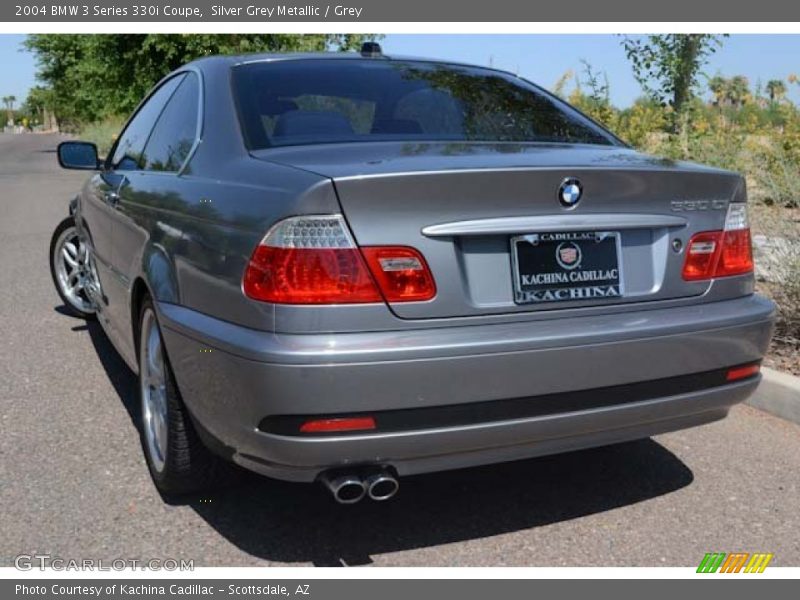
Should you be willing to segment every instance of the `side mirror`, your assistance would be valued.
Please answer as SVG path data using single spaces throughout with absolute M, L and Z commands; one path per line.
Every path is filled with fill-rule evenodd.
M 61 167 L 66 169 L 89 170 L 96 170 L 100 167 L 96 145 L 93 143 L 77 141 L 67 141 L 59 144 L 57 150 L 58 160 Z

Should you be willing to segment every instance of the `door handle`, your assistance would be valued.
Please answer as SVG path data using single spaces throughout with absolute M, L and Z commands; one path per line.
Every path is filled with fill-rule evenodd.
M 116 208 L 119 203 L 121 199 L 121 192 L 129 183 L 128 177 L 123 175 L 118 184 L 116 189 L 110 189 L 105 192 L 105 199 L 107 203 L 111 206 Z

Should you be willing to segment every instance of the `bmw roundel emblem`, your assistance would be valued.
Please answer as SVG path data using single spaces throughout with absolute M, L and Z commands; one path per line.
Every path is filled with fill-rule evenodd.
M 561 183 L 558 190 L 558 199 L 561 205 L 566 208 L 572 208 L 576 206 L 581 199 L 583 190 L 581 183 L 577 178 L 566 178 Z

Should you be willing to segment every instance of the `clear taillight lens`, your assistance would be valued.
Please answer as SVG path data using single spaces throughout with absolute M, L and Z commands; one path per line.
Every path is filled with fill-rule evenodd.
M 682 278 L 691 281 L 745 274 L 752 272 L 754 267 L 750 233 L 746 204 L 742 203 L 729 204 L 724 231 L 702 232 L 694 235 L 687 246 Z

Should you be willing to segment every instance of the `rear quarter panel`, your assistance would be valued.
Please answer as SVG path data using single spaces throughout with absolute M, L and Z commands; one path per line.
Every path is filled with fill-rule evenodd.
M 338 212 L 338 203 L 329 180 L 294 169 L 260 163 L 254 164 L 245 158 L 224 165 L 225 178 L 208 177 L 197 174 L 144 176 L 133 186 L 137 191 L 121 208 L 121 226 L 126 228 L 126 235 L 119 236 L 122 267 L 131 285 L 140 276 L 158 301 L 179 304 L 211 316 L 257 329 L 272 329 L 274 315 L 270 305 L 249 301 L 241 291 L 242 274 L 253 251 L 274 221 L 294 214 Z

